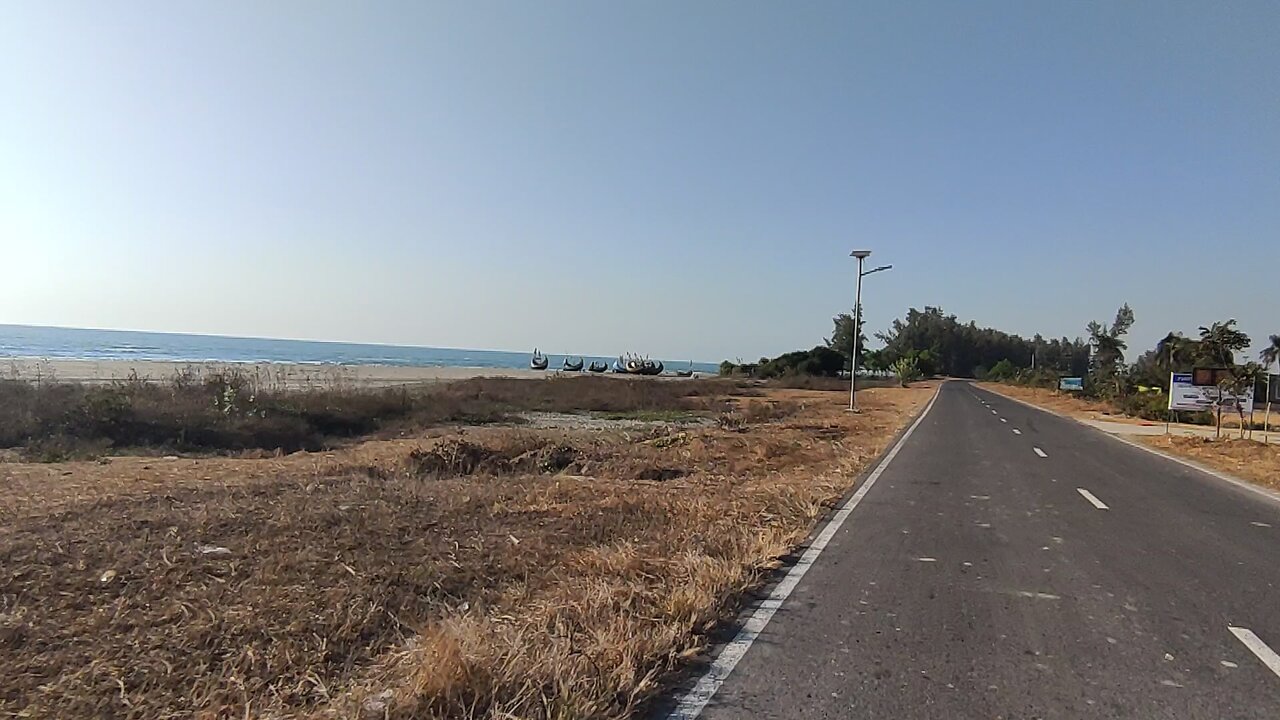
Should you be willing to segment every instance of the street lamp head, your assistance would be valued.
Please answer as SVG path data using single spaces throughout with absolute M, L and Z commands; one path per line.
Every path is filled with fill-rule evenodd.
M 867 257 L 872 253 L 868 250 L 855 250 L 850 253 L 850 257 L 854 257 L 859 259 L 863 259 Z

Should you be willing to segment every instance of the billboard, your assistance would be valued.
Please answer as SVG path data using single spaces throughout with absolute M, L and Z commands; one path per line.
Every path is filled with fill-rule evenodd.
M 1169 409 L 1176 411 L 1214 411 L 1221 400 L 1222 411 L 1236 413 L 1238 405 L 1245 413 L 1253 412 L 1253 389 L 1244 395 L 1236 396 L 1229 393 L 1221 393 L 1217 386 L 1195 385 L 1193 373 L 1172 373 L 1169 397 Z
M 1083 377 L 1061 377 L 1059 380 L 1059 390 L 1066 391 L 1083 391 L 1084 388 Z
M 1216 386 L 1220 384 L 1225 380 L 1229 380 L 1231 376 L 1230 370 L 1225 368 L 1193 368 L 1191 383 L 1196 386 Z

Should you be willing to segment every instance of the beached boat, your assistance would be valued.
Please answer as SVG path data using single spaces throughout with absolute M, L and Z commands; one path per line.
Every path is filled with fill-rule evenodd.
M 572 372 L 578 372 L 582 371 L 584 364 L 584 360 L 580 357 L 576 363 L 570 361 L 568 357 L 566 357 L 563 362 L 562 370 Z
M 546 370 L 549 363 L 548 358 L 540 353 L 536 347 L 534 353 L 530 360 L 530 368 L 534 370 Z
M 587 367 L 588 371 L 595 373 L 601 373 L 606 372 L 609 368 L 608 363 L 594 361 Z
M 684 370 L 679 370 L 675 371 L 676 377 L 687 378 L 692 377 L 694 373 L 693 368 L 693 364 L 691 360 L 688 369 Z
M 613 372 L 644 376 L 653 376 L 661 374 L 664 370 L 663 363 L 653 361 L 646 357 L 629 355 L 620 356 L 613 366 Z

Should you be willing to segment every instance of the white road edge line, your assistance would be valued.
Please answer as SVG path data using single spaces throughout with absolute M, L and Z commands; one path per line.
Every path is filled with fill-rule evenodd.
M 1077 488 L 1077 491 L 1088 501 L 1100 510 L 1109 510 L 1109 507 L 1090 492 L 1083 488 Z
M 1048 458 L 1047 454 L 1041 449 L 1037 447 L 1033 447 L 1035 454 L 1042 458 Z
M 802 556 L 770 594 L 752 614 L 734 638 L 724 647 L 710 667 L 667 717 L 668 720 L 691 720 L 697 718 L 766 626 L 856 507 L 896 456 L 930 411 L 940 394 L 941 383 L 924 410 L 857 490 L 829 521 Z
M 1228 630 L 1262 661 L 1273 673 L 1280 677 L 1280 656 L 1263 642 L 1258 636 L 1249 629 L 1229 626 Z
M 1114 435 L 1092 427 L 1105 436 L 1133 447 L 1174 462 L 1215 478 L 1229 483 L 1241 489 L 1249 491 L 1273 502 L 1280 502 L 1280 493 L 1250 483 L 1246 481 L 1197 463 L 1178 457 L 1141 443 L 1118 435 Z
M 1020 435 L 1022 434 L 1020 430 L 1015 428 L 1011 431 L 1016 435 Z

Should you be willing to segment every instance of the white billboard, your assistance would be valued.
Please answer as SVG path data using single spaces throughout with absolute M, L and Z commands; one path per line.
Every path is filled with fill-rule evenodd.
M 1193 386 L 1191 373 L 1172 373 L 1169 397 L 1169 409 L 1176 411 L 1214 411 L 1219 403 L 1220 389 L 1216 386 Z M 1238 413 L 1237 405 L 1247 414 L 1253 411 L 1253 391 L 1251 387 L 1247 394 L 1237 396 L 1229 393 L 1222 393 L 1221 404 L 1224 413 Z

